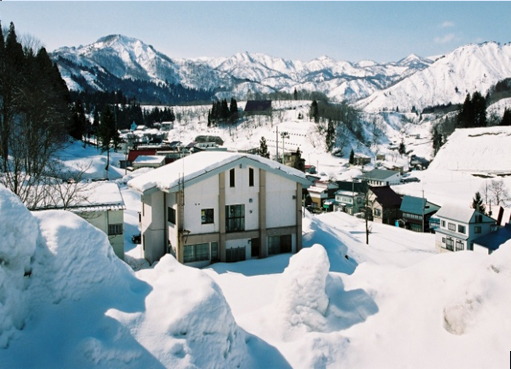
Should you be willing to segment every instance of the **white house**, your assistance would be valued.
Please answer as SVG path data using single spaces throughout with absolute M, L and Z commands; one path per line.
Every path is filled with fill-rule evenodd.
M 335 199 L 336 203 L 334 206 L 334 211 L 343 211 L 351 215 L 358 213 L 364 202 L 364 194 L 352 191 L 337 190 L 335 194 Z
M 200 152 L 144 174 L 128 182 L 129 186 L 140 193 L 142 202 L 141 217 L 141 232 L 144 257 L 151 263 L 158 260 L 166 253 L 171 253 L 182 263 L 200 267 L 215 261 L 235 261 L 261 257 L 284 252 L 298 252 L 302 243 L 302 211 L 301 207 L 302 187 L 307 187 L 310 183 L 303 172 L 262 157 L 244 153 L 218 152 Z
M 445 205 L 436 213 L 436 217 L 440 219 L 440 224 L 436 231 L 436 247 L 439 252 L 453 251 L 474 250 L 473 243 L 474 240 L 495 230 L 496 226 L 495 220 L 474 209 L 467 207 L 461 207 L 450 205 Z
M 71 211 L 84 219 L 97 228 L 107 234 L 109 241 L 113 248 L 115 253 L 120 259 L 124 260 L 124 210 L 126 209 L 122 195 L 117 184 L 110 182 L 94 182 L 85 184 L 63 184 L 57 187 L 47 185 L 45 199 L 33 210 L 38 210 L 61 209 Z
M 374 169 L 374 170 L 367 172 L 363 174 L 359 177 L 361 180 L 366 181 L 371 186 L 388 186 L 400 184 L 402 176 L 400 172 L 398 171 L 379 169 Z

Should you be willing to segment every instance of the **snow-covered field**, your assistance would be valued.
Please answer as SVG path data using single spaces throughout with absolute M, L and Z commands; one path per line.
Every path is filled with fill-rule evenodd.
M 365 243 L 365 223 L 344 213 L 332 213 L 306 217 L 303 222 L 304 249 L 295 255 L 287 254 L 235 263 L 218 263 L 202 270 L 181 266 L 169 254 L 151 269 L 140 260 L 140 251 L 131 241 L 131 235 L 137 233 L 140 197 L 123 184 L 136 173 L 123 178 L 125 171 L 117 168 L 115 163 L 125 155 L 114 153 L 108 176 L 119 183 L 127 208 L 125 215 L 125 248 L 128 262 L 141 270 L 136 271 L 115 257 L 105 235 L 73 214 L 59 211 L 29 212 L 6 188 L 0 188 L 0 305 L 0 368 L 142 367 L 153 368 L 312 368 L 510 368 L 508 352 L 511 345 L 511 241 L 489 256 L 468 252 L 436 254 L 433 235 L 416 233 L 394 227 L 372 223 L 369 244 Z M 397 192 L 419 195 L 424 191 L 429 200 L 441 204 L 452 202 L 468 205 L 474 194 L 488 179 L 474 176 L 469 172 L 438 168 L 412 173 L 422 181 L 394 187 Z M 312 144 L 306 122 L 293 121 L 296 109 L 282 114 L 291 118 L 281 127 L 297 134 L 289 143 L 300 143 L 304 158 L 311 163 L 318 162 L 326 177 L 350 177 L 358 171 L 344 167 L 345 159 L 333 157 Z M 73 144 L 60 155 L 67 166 L 79 168 L 87 164 L 89 177 L 105 177 L 105 155 L 90 147 Z M 260 135 L 271 137 L 275 124 L 271 127 L 261 127 L 248 138 L 239 136 L 231 142 L 258 143 Z M 185 140 L 201 131 L 182 128 L 180 133 Z M 492 145 L 506 144 L 497 139 Z M 446 150 L 458 145 L 447 143 Z M 302 142 L 298 133 L 307 135 Z

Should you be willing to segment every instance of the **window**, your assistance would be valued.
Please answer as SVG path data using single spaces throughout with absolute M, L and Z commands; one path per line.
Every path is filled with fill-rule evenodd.
M 214 209 L 202 209 L 201 212 L 201 224 L 210 224 L 214 223 Z
M 229 175 L 230 173 L 230 187 L 235 187 L 235 169 L 233 169 L 235 168 L 231 169 Z
M 454 243 L 453 239 L 449 238 L 447 238 L 446 241 L 446 248 L 449 250 L 454 251 Z
M 174 208 L 168 207 L 168 222 L 175 225 L 176 223 L 176 210 Z
M 185 245 L 183 250 L 183 259 L 184 263 L 194 262 L 199 261 L 205 261 L 209 260 L 209 243 L 202 243 L 204 244 L 189 245 Z
M 481 233 L 481 226 L 475 226 L 474 231 L 476 234 Z
M 482 215 L 476 215 L 475 218 L 475 223 L 482 223 Z
M 464 245 L 462 241 L 458 240 L 456 242 L 456 251 L 462 251 L 464 249 Z
M 219 255 L 219 251 L 218 242 L 212 242 L 211 245 L 211 261 L 218 261 L 220 260 Z
M 123 224 L 109 224 L 108 229 L 108 235 L 119 235 L 123 234 Z
M 380 217 L 381 215 L 381 209 L 375 208 L 374 211 L 374 216 L 376 216 Z
M 465 226 L 461 225 L 458 225 L 458 232 L 464 234 L 465 234 L 466 230 Z
M 245 231 L 245 226 L 244 221 L 245 219 L 244 214 L 244 204 L 239 205 L 226 205 L 226 232 L 232 232 Z
M 254 187 L 254 170 L 253 168 L 249 168 L 249 187 Z
M 444 220 L 441 221 L 441 225 L 444 229 L 446 225 L 446 224 Z
M 456 225 L 453 223 L 448 223 L 448 229 L 451 231 L 456 231 Z
M 283 253 L 288 253 L 292 251 L 292 239 L 291 235 L 284 235 L 280 236 L 268 236 L 268 254 L 273 255 Z

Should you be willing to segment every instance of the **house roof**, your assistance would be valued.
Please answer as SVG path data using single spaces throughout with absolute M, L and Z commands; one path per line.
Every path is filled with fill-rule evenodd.
M 362 182 L 341 181 L 336 181 L 336 182 L 338 186 L 339 190 L 350 191 L 360 192 L 364 192 L 367 187 L 366 183 Z
M 456 221 L 465 223 L 469 223 L 473 216 L 476 211 L 475 209 L 468 207 L 462 207 L 450 204 L 448 204 L 441 207 L 439 211 L 437 212 L 436 216 L 439 217 Z M 494 222 L 494 220 L 481 213 L 480 213 L 483 217 L 483 222 Z
M 439 206 L 428 202 L 427 199 L 405 195 L 402 200 L 400 209 L 402 212 L 419 215 L 425 214 L 426 215 L 437 211 L 441 208 Z
M 66 207 L 67 210 L 74 212 L 90 212 L 112 210 L 126 210 L 124 201 L 118 185 L 112 182 L 93 182 L 91 183 L 77 184 L 78 187 L 71 187 L 76 184 L 71 185 L 63 184 L 59 186 L 60 190 L 64 193 L 67 191 L 71 191 L 75 188 L 78 188 L 76 194 Z M 59 196 L 54 196 L 48 195 L 39 206 L 33 210 L 64 209 L 64 204 L 61 199 L 58 199 Z M 51 187 L 47 185 L 47 190 L 52 191 Z M 55 191 L 59 191 L 57 188 Z
M 144 149 L 134 150 L 130 150 L 128 154 L 128 161 L 132 162 L 136 160 L 140 155 L 155 155 L 156 151 L 156 148 L 152 149 Z
M 205 151 L 184 157 L 169 164 L 139 176 L 129 181 L 128 185 L 139 192 L 144 193 L 150 192 L 158 190 L 166 192 L 176 192 L 179 188 L 180 182 L 186 185 L 191 185 L 209 177 L 228 170 L 238 165 L 249 165 L 284 177 L 302 184 L 304 188 L 308 187 L 311 183 L 306 177 L 304 173 L 296 169 L 263 157 L 246 153 L 237 153 L 221 151 Z
M 139 164 L 143 163 L 148 164 L 160 164 L 165 160 L 165 156 L 157 155 L 141 155 L 137 157 L 133 163 L 137 163 Z
M 511 224 L 506 224 L 505 226 L 497 231 L 489 233 L 474 240 L 473 243 L 479 245 L 493 251 L 499 248 L 499 246 L 511 239 Z
M 401 204 L 401 197 L 396 193 L 388 186 L 383 186 L 379 187 L 370 187 L 371 192 L 376 196 L 376 201 L 380 204 L 385 207 L 399 207 Z
M 360 178 L 375 180 L 379 180 L 383 181 L 397 174 L 399 174 L 399 172 L 390 170 L 376 169 L 373 170 L 362 174 Z
M 244 111 L 246 112 L 250 112 L 265 111 L 269 110 L 273 107 L 271 105 L 272 101 L 270 100 L 250 100 L 246 102 L 246 103 Z

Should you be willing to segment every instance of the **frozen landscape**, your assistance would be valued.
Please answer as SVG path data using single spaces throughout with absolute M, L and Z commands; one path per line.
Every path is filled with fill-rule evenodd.
M 116 164 L 125 154 L 112 152 L 109 177 L 119 184 L 127 207 L 124 218 L 126 260 L 133 268 L 116 258 L 105 235 L 77 216 L 61 211 L 30 212 L 5 188 L 0 189 L 0 212 L 8 215 L 2 228 L 0 283 L 2 300 L 1 309 L 0 362 L 2 367 L 240 367 L 247 368 L 290 367 L 299 368 L 322 367 L 383 368 L 392 367 L 435 368 L 505 368 L 508 364 L 507 352 L 511 342 L 511 323 L 508 312 L 511 307 L 511 242 L 489 256 L 470 252 L 437 254 L 433 234 L 422 234 L 372 222 L 369 245 L 365 245 L 365 225 L 363 220 L 339 212 L 314 215 L 307 212 L 303 227 L 304 249 L 295 255 L 287 254 L 235 263 L 218 263 L 201 270 L 180 265 L 170 254 L 150 268 L 140 257 L 140 249 L 131 242 L 131 236 L 138 232 L 139 195 L 125 185 L 127 181 L 146 169 L 126 174 Z M 510 171 L 506 153 L 510 146 L 508 128 L 477 129 L 456 131 L 440 151 L 428 170 L 413 173 L 421 182 L 393 186 L 398 193 L 418 195 L 424 190 L 429 199 L 441 205 L 452 201 L 468 207 L 474 194 L 488 179 L 471 174 Z M 327 178 L 350 178 L 361 171 L 342 165 L 348 160 L 327 155 L 322 147 L 314 147 L 314 124 L 294 119 L 307 102 L 297 102 L 282 110 L 283 123 L 272 125 L 263 124 L 249 134 L 240 128 L 235 133 L 218 129 L 212 133 L 222 135 L 230 149 L 256 144 L 262 136 L 272 137 L 276 126 L 294 133 L 286 145 L 300 147 L 307 162 L 320 164 L 318 170 Z M 105 155 L 93 147 L 74 142 L 58 155 L 68 167 L 87 167 L 89 178 L 104 177 Z M 389 137 L 406 137 L 408 147 L 424 150 L 421 140 L 428 137 L 428 127 L 405 125 L 401 129 L 387 132 Z M 190 140 L 205 129 L 198 120 L 177 122 L 168 139 Z M 487 136 L 496 136 L 488 150 L 480 150 Z M 27 346 L 32 347 L 31 355 L 25 355 Z M 459 162 L 459 166 L 441 164 Z
M 63 46 L 48 51 L 31 34 L 17 36 L 14 24 L 2 19 L 0 56 L 0 368 L 205 368 L 502 369 L 510 367 L 511 325 L 511 242 L 480 246 L 475 240 L 510 229 L 511 187 L 511 43 L 489 41 L 481 26 L 474 35 L 461 37 L 461 19 L 424 22 L 428 14 L 456 14 L 457 5 L 442 3 L 442 11 L 417 3 L 378 8 L 343 12 L 353 4 L 337 3 L 298 7 L 264 14 L 262 5 L 229 3 L 229 13 L 222 4 L 203 4 L 162 2 L 150 18 L 135 1 L 118 9 L 106 30 L 95 5 L 80 4 L 76 15 L 59 16 L 80 33 L 80 23 L 96 22 L 85 45 Z M 414 44 L 433 44 L 436 54 L 421 56 L 407 52 L 395 61 L 379 62 L 365 59 L 353 62 L 316 55 L 306 61 L 247 51 L 221 56 L 223 44 L 235 41 L 253 51 L 253 34 L 277 50 L 299 39 L 299 50 L 311 42 L 301 19 L 329 19 L 328 38 L 318 21 L 314 30 L 315 50 L 349 49 L 351 43 L 369 50 L 361 33 L 377 37 L 379 20 L 391 18 Z M 126 19 L 130 33 L 141 26 L 163 36 L 177 56 L 183 39 L 187 50 L 215 36 L 213 57 L 174 57 L 137 38 L 111 32 L 126 32 L 126 25 L 114 24 L 129 7 L 139 20 Z M 405 40 L 387 32 L 391 27 L 384 23 L 378 48 L 406 50 Z M 474 16 L 487 8 L 464 4 L 463 17 Z M 65 10 L 67 5 L 48 4 L 47 19 Z M 372 169 L 391 169 L 386 178 L 369 178 Z M 377 194 L 386 191 L 394 207 L 385 209 Z M 350 21 L 318 12 L 331 6 Z M 442 211 L 468 215 L 467 219 L 440 217 Z M 410 29 L 411 25 L 432 39 L 426 42 Z M 223 23 L 218 15 L 239 14 Z M 221 39 L 214 31 L 225 25 Z M 248 19 L 257 19 L 254 33 Z M 276 14 L 275 24 L 265 23 Z

